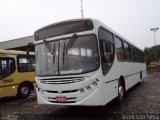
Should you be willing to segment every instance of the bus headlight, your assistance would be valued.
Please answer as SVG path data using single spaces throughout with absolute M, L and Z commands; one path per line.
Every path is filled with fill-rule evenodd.
M 40 89 L 42 88 L 38 88 L 38 91 L 42 94 L 43 94 L 47 91 Z
M 90 91 L 94 90 L 98 85 L 100 81 L 98 78 L 97 79 L 87 86 L 87 87 L 80 89 L 80 92 L 83 93 L 86 91 L 84 90 Z
M 79 92 L 84 93 L 84 89 L 83 88 L 79 90 L 81 91 Z
M 97 82 L 94 81 L 93 84 L 93 86 L 97 86 L 98 85 Z
M 87 90 L 90 91 L 91 90 L 91 86 L 87 86 Z

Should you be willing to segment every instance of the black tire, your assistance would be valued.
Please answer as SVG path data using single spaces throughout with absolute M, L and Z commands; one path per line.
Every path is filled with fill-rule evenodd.
M 120 79 L 118 86 L 118 102 L 122 103 L 121 102 L 123 101 L 125 93 L 125 88 L 122 81 Z
M 140 73 L 140 78 L 141 82 L 140 80 L 138 84 L 141 85 L 142 85 L 144 81 L 143 80 L 143 75 L 141 70 Z
M 143 80 L 142 77 L 143 79 L 143 75 L 141 70 L 140 73 L 140 79 Z
M 31 91 L 31 89 L 30 85 L 26 84 L 21 84 L 18 89 L 18 96 L 21 98 L 26 98 L 30 95 Z

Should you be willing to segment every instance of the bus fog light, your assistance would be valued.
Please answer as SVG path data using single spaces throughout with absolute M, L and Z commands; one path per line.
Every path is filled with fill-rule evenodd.
M 89 86 L 87 86 L 87 90 L 90 91 L 91 89 L 91 87 Z
M 39 91 L 42 89 L 38 88 L 38 92 Z
M 79 92 L 84 93 L 85 90 L 83 88 L 79 90 L 81 91 Z
M 45 92 L 45 90 L 41 90 L 41 93 L 44 94 Z

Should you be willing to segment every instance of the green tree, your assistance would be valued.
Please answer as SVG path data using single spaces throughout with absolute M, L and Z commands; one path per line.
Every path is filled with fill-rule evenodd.
M 155 61 L 155 47 L 156 47 L 156 54 L 157 60 L 160 59 L 160 45 L 157 45 L 150 48 L 145 48 L 144 51 L 147 65 L 151 64 L 150 63 L 150 62 Z

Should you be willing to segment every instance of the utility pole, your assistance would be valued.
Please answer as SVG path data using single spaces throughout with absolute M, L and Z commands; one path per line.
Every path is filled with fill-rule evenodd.
M 159 30 L 159 28 L 157 27 L 155 28 L 151 28 L 150 30 L 154 32 L 154 36 L 155 48 L 155 62 L 157 60 L 157 56 L 156 45 L 156 37 L 155 32 Z
M 83 18 L 84 17 L 83 12 L 83 0 L 81 0 L 81 17 Z

